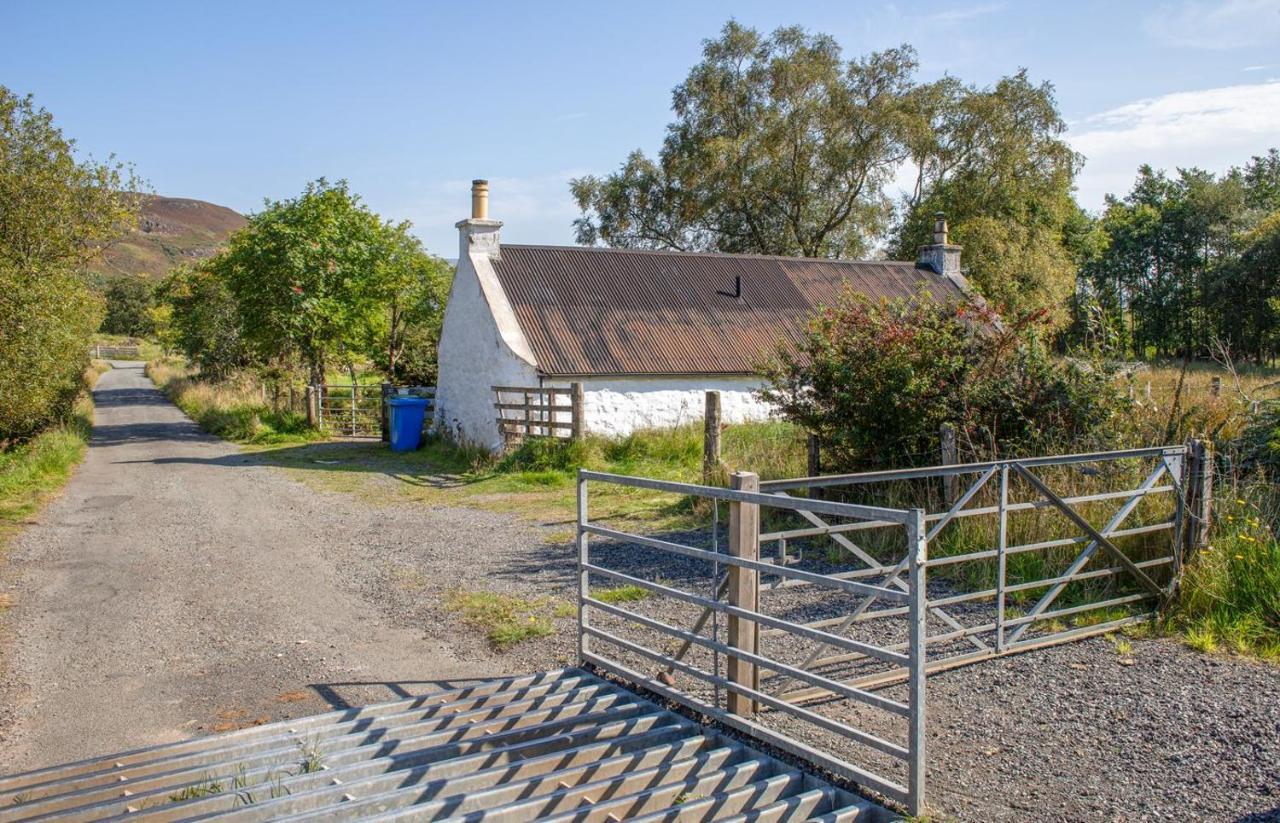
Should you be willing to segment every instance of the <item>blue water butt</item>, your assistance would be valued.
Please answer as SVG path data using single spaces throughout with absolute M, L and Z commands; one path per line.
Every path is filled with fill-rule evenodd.
M 410 396 L 388 398 L 387 402 L 389 407 L 390 449 L 396 452 L 414 451 L 419 447 L 426 409 L 429 403 L 427 399 Z

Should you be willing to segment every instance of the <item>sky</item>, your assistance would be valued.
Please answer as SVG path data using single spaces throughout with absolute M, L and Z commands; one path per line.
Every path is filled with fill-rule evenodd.
M 468 216 L 470 179 L 491 180 L 491 216 L 504 221 L 504 242 L 570 244 L 576 209 L 567 190 L 571 177 L 609 173 L 635 148 L 655 154 L 670 118 L 670 93 L 700 58 L 701 44 L 732 18 L 763 31 L 794 24 L 835 36 L 849 58 L 908 42 L 919 51 L 921 81 L 949 75 L 984 86 L 1025 67 L 1033 80 L 1053 83 L 1072 145 L 1087 157 L 1076 194 L 1083 207 L 1098 210 L 1106 193 L 1127 192 L 1140 162 L 1169 169 L 1196 165 L 1219 173 L 1280 142 L 1280 0 L 1049 2 L 955 0 L 936 2 L 697 2 L 378 2 L 236 2 L 0 0 L 0 85 L 35 97 L 85 155 L 129 161 L 156 193 L 209 200 L 247 213 L 261 208 L 264 200 L 291 197 L 314 178 L 344 179 L 384 218 L 409 219 L 431 252 L 457 256 L 456 221 Z

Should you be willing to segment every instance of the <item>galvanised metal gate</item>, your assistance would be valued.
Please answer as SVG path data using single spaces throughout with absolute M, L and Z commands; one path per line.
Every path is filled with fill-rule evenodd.
M 1036 458 L 758 483 L 751 473 L 736 473 L 729 489 L 581 471 L 578 483 L 579 658 L 902 803 L 911 814 L 922 814 L 925 800 L 925 682 L 928 674 L 994 657 L 1066 642 L 1152 618 L 1174 592 L 1185 553 L 1202 537 L 1208 518 L 1208 454 L 1196 445 Z M 636 489 L 618 522 L 591 512 L 590 491 L 601 484 Z M 657 525 L 640 534 L 633 497 L 653 492 Z
M 382 413 L 383 401 L 382 390 L 379 385 L 348 384 L 329 384 L 311 387 L 310 396 L 314 398 L 318 426 L 331 432 L 350 437 L 380 437 L 382 430 Z

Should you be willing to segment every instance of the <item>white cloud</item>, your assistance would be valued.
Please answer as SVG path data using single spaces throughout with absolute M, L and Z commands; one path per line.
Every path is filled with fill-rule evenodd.
M 1195 166 L 1218 172 L 1280 144 L 1280 81 L 1169 94 L 1135 102 L 1096 114 L 1073 126 L 1068 138 L 1074 148 L 1086 156 L 1086 164 L 1078 180 L 1078 199 L 1085 208 L 1099 209 L 1106 193 L 1124 194 L 1131 186 L 1138 166 L 1144 163 L 1167 169 Z
M 1145 18 L 1144 26 L 1148 34 L 1167 45 L 1212 49 L 1224 49 L 1275 43 L 1280 37 L 1280 0 L 1226 0 L 1222 2 L 1209 2 L 1205 0 L 1184 0 L 1178 3 L 1166 3 L 1158 7 Z
M 1008 4 L 1004 2 L 999 2 L 946 10 L 928 15 L 924 19 L 930 22 L 954 22 L 995 13 L 1005 10 Z
M 569 179 L 586 174 L 584 170 L 569 170 L 529 177 L 490 177 L 490 217 L 504 222 L 502 237 L 505 242 L 522 243 L 572 244 L 573 240 L 572 221 L 580 214 L 569 192 Z M 458 236 L 453 224 L 470 214 L 470 179 L 452 179 L 431 186 L 413 201 L 386 211 L 405 216 L 413 222 L 415 232 L 433 254 L 451 258 L 458 254 Z
M 1256 72 L 1265 70 L 1271 68 L 1272 64 L 1261 64 L 1259 65 L 1254 65 L 1245 67 L 1241 70 L 1244 72 Z

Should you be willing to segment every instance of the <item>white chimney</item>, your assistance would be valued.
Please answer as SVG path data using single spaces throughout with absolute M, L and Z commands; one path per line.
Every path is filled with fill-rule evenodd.
M 499 221 L 488 219 L 488 205 L 489 185 L 487 180 L 477 179 L 472 181 L 471 196 L 471 217 L 458 222 L 456 226 L 460 232 L 460 257 L 476 254 L 483 254 L 492 259 L 500 259 L 499 231 L 503 224 Z
M 920 247 L 916 266 L 922 268 L 927 268 L 940 275 L 948 276 L 961 274 L 960 263 L 961 246 L 949 244 L 948 228 L 944 213 L 936 212 L 933 234 L 933 244 Z

